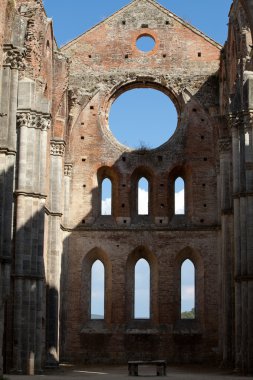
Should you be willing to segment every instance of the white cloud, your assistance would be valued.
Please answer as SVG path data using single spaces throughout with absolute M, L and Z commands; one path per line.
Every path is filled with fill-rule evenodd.
M 148 215 L 148 191 L 145 190 L 141 188 L 139 188 L 138 191 L 138 214 L 141 215 Z
M 181 289 L 182 297 L 182 301 L 193 301 L 195 298 L 195 287 L 193 286 L 188 286 L 182 285 Z
M 148 193 L 149 192 L 144 189 L 140 188 L 138 190 L 138 214 L 141 215 L 147 215 L 148 213 Z M 180 191 L 175 193 L 175 214 L 177 215 L 184 214 L 185 212 L 185 201 L 184 188 Z M 107 198 L 103 200 L 102 201 L 102 215 L 111 215 L 111 198 Z
M 111 215 L 111 198 L 107 198 L 104 200 L 102 200 L 102 215 Z
M 175 214 L 177 215 L 184 214 L 185 212 L 185 200 L 184 189 L 183 189 L 180 191 L 175 193 Z

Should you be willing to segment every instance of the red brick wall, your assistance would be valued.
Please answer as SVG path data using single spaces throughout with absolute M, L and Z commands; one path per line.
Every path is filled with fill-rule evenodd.
M 218 101 L 218 80 L 216 73 L 219 68 L 220 47 L 173 16 L 146 2 L 140 2 L 131 5 L 70 43 L 62 51 L 70 57 L 70 86 L 72 93 L 70 136 L 68 142 L 69 158 L 73 165 L 68 227 L 73 231 L 64 243 L 63 272 L 62 356 L 66 358 L 87 361 L 124 361 L 132 358 L 166 358 L 176 361 L 192 361 L 203 360 L 213 355 L 213 348 L 218 346 L 218 274 L 219 232 L 216 159 L 216 105 Z M 170 140 L 155 150 L 131 151 L 117 142 L 108 129 L 108 115 L 112 101 L 122 92 L 135 87 L 151 87 L 163 91 L 174 101 L 179 117 L 178 127 Z M 156 287 L 153 291 L 153 316 L 150 321 L 143 323 L 132 319 L 130 307 L 133 278 L 128 278 L 127 263 L 131 253 L 140 247 L 144 255 L 148 252 L 153 261 L 157 263 Z M 89 283 L 85 282 L 88 275 L 86 262 L 91 252 L 94 260 L 101 254 L 108 267 L 112 266 L 107 296 L 110 301 L 106 308 L 105 323 L 99 323 L 90 320 L 89 307 Z M 196 265 L 198 274 L 197 320 L 186 325 L 189 334 L 183 335 L 184 325 L 180 318 L 180 287 L 179 274 L 182 257 L 192 259 Z M 143 174 L 150 180 L 150 215 L 146 217 L 136 216 L 136 182 Z M 108 175 L 113 183 L 113 217 L 100 216 L 100 190 L 101 180 Z M 176 176 L 182 176 L 186 184 L 186 216 L 173 216 L 174 189 L 173 184 Z M 143 33 L 151 35 L 156 39 L 156 48 L 151 53 L 141 53 L 135 46 L 136 38 Z

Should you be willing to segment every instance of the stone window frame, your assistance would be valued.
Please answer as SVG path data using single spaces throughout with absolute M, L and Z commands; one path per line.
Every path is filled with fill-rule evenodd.
M 138 323 L 142 321 L 158 322 L 158 262 L 157 258 L 154 253 L 150 251 L 147 247 L 143 246 L 139 246 L 134 249 L 128 256 L 126 264 L 126 320 Z M 141 258 L 147 261 L 150 267 L 150 319 L 141 319 L 135 318 L 134 313 L 134 308 L 135 276 L 135 265 Z
M 82 274 L 81 297 L 81 319 L 83 325 L 88 322 L 95 323 L 99 323 L 104 322 L 111 323 L 112 291 L 112 264 L 107 253 L 99 247 L 95 247 L 85 255 L 82 264 Z M 104 288 L 104 318 L 100 320 L 92 319 L 91 316 L 91 269 L 96 260 L 100 260 L 104 266 L 104 277 L 105 281 Z

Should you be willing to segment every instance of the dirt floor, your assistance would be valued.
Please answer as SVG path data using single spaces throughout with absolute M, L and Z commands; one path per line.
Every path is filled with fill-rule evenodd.
M 107 366 L 99 365 L 85 366 L 87 365 L 79 366 L 74 366 L 65 364 L 60 366 L 58 370 L 46 370 L 43 374 L 34 376 L 33 379 L 58 380 L 65 378 L 65 380 L 91 379 L 92 380 L 119 380 L 128 378 L 133 379 L 137 377 L 132 376 L 128 376 L 128 371 L 127 366 Z M 210 367 L 210 368 L 195 366 L 171 367 L 167 365 L 167 373 L 166 377 L 175 380 L 222 380 L 220 379 L 227 380 L 231 379 L 236 380 L 249 378 L 253 379 L 253 377 L 247 377 L 241 376 L 232 372 Z M 149 379 L 157 377 L 156 374 L 155 368 L 151 366 L 141 366 L 139 369 L 139 378 L 144 379 Z M 9 380 L 31 380 L 31 376 L 9 374 L 4 377 Z

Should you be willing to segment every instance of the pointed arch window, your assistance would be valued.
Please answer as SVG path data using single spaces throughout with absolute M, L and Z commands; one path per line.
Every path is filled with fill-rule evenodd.
M 112 215 L 112 183 L 110 179 L 108 178 L 104 178 L 106 179 L 103 179 L 101 187 L 101 215 Z
M 150 266 L 148 262 L 144 259 L 139 259 L 135 265 L 134 282 L 134 319 L 150 319 Z
M 93 264 L 91 268 L 91 319 L 96 320 L 100 319 L 104 319 L 105 313 L 105 271 L 103 263 L 99 260 L 96 260 Z
M 174 186 L 174 211 L 175 215 L 185 215 L 185 183 L 183 178 L 182 177 L 178 177 L 175 181 Z
M 195 306 L 196 302 L 195 295 L 196 294 L 195 287 L 195 278 L 196 276 L 195 271 L 195 267 L 192 261 L 188 259 L 187 259 L 182 263 L 181 270 L 181 319 L 195 319 Z
M 148 180 L 144 177 L 143 177 L 139 179 L 138 184 L 138 215 L 148 215 L 149 213 L 149 184 Z

